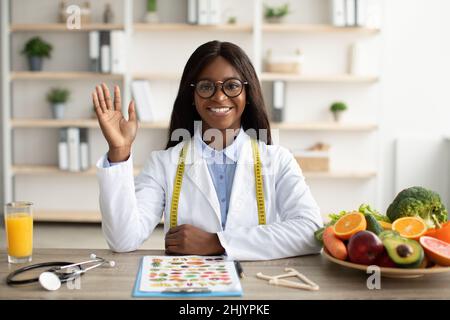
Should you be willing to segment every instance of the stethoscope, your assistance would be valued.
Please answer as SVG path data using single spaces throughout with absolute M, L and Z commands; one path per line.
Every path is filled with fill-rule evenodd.
M 77 263 L 67 262 L 50 262 L 40 263 L 24 267 L 14 271 L 9 274 L 6 280 L 7 284 L 11 286 L 28 284 L 36 282 L 39 282 L 42 287 L 50 291 L 58 290 L 61 286 L 62 283 L 74 280 L 88 271 L 98 267 L 106 265 L 110 267 L 115 267 L 115 261 L 109 261 L 103 258 L 99 257 L 92 253 L 89 260 Z M 14 278 L 31 270 L 42 268 L 51 267 L 40 274 L 38 278 L 31 278 L 19 280 L 15 280 Z M 96 264 L 86 268 L 82 268 L 82 265 L 94 263 Z

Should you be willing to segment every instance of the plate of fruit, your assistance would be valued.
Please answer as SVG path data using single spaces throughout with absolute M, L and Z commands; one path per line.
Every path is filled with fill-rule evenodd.
M 450 272 L 450 222 L 448 222 L 448 215 L 438 195 L 432 191 L 419 187 L 411 187 L 400 192 L 389 207 L 385 216 L 379 213 L 366 204 L 361 205 L 357 211 L 346 212 L 330 215 L 331 221 L 315 233 L 316 239 L 323 242 L 322 255 L 330 261 L 345 267 L 359 270 L 367 271 L 368 266 L 378 266 L 382 276 L 388 277 L 403 278 L 419 277 L 424 275 Z

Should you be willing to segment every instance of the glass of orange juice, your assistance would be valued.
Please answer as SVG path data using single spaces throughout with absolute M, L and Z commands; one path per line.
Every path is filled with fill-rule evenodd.
M 32 258 L 33 242 L 33 204 L 30 202 L 21 202 L 6 203 L 4 212 L 6 233 L 8 253 L 8 263 L 22 263 L 31 262 Z

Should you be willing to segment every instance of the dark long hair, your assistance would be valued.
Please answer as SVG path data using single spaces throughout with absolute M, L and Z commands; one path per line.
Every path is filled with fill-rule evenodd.
M 253 129 L 256 131 L 257 139 L 260 139 L 260 129 L 266 129 L 266 134 L 261 135 L 261 139 L 268 144 L 272 144 L 270 129 L 270 125 L 263 98 L 260 83 L 258 79 L 254 68 L 247 54 L 238 46 L 230 42 L 210 41 L 197 48 L 190 57 L 187 62 L 182 75 L 178 92 L 171 115 L 168 140 L 166 149 L 176 145 L 179 141 L 172 141 L 171 136 L 175 129 L 185 129 L 189 131 L 191 138 L 194 134 L 194 121 L 202 120 L 193 104 L 194 98 L 194 89 L 190 84 L 196 82 L 198 76 L 205 66 L 209 64 L 213 59 L 220 56 L 227 60 L 236 70 L 243 79 L 248 82 L 246 89 L 246 95 L 247 103 L 241 118 L 241 125 L 244 130 Z

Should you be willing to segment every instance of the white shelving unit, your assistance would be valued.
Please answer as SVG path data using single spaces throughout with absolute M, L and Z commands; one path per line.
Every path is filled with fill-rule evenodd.
M 15 188 L 14 179 L 21 177 L 55 176 L 64 178 L 81 177 L 95 177 L 95 167 L 85 172 L 74 173 L 61 171 L 54 165 L 14 164 L 12 156 L 14 134 L 16 130 L 52 130 L 69 126 L 88 128 L 98 131 L 99 127 L 96 119 L 80 118 L 59 120 L 40 118 L 12 118 L 12 111 L 15 107 L 11 88 L 15 82 L 33 82 L 97 81 L 120 81 L 123 86 L 123 109 L 127 109 L 127 103 L 131 97 L 131 80 L 136 79 L 146 79 L 151 81 L 168 82 L 178 82 L 182 74 L 178 72 L 154 72 L 143 70 L 137 72 L 129 67 L 124 74 L 102 74 L 83 71 L 51 71 L 33 72 L 12 70 L 10 47 L 15 34 L 28 33 L 50 33 L 54 36 L 60 34 L 80 34 L 94 30 L 124 30 L 129 48 L 135 36 L 144 37 L 152 33 L 166 33 L 172 36 L 179 34 L 181 38 L 191 34 L 199 34 L 203 36 L 210 34 L 245 35 L 251 38 L 252 60 L 262 83 L 280 80 L 292 83 L 318 86 L 355 85 L 371 86 L 379 81 L 378 76 L 356 75 L 345 73 L 323 75 L 304 74 L 298 75 L 263 73 L 263 44 L 265 35 L 308 35 L 333 37 L 343 35 L 347 37 L 371 37 L 380 34 L 380 29 L 363 27 L 341 28 L 322 23 L 314 24 L 263 24 L 262 13 L 263 1 L 253 0 L 253 21 L 249 23 L 240 23 L 233 25 L 201 26 L 178 23 L 145 24 L 135 21 L 133 7 L 137 1 L 127 0 L 120 0 L 123 12 L 123 19 L 122 23 L 106 24 L 95 23 L 82 26 L 82 30 L 67 30 L 63 23 L 19 23 L 11 22 L 11 1 L 1 1 L 1 11 L 2 17 L 1 36 L 3 47 L 2 64 L 4 72 L 3 76 L 6 80 L 3 88 L 2 113 L 3 119 L 2 134 L 5 159 L 3 169 L 5 202 L 15 199 Z M 299 121 L 291 118 L 289 122 L 272 124 L 272 129 L 277 129 L 283 132 L 328 135 L 350 134 L 354 135 L 370 133 L 376 131 L 378 127 L 376 118 L 372 123 L 346 122 L 337 124 L 329 121 Z M 72 208 L 48 209 L 36 206 L 36 220 L 51 221 L 94 222 L 100 221 L 100 213 L 94 210 L 72 210 Z M 349 171 L 334 171 L 322 173 L 305 173 L 306 178 L 312 180 L 326 180 L 339 181 L 344 180 L 363 181 L 377 178 L 377 167 L 369 170 Z M 148 130 L 168 130 L 168 121 L 158 121 L 150 123 L 140 123 L 140 128 Z M 141 167 L 135 167 L 136 174 Z

